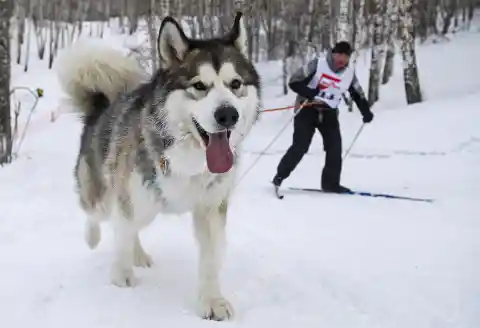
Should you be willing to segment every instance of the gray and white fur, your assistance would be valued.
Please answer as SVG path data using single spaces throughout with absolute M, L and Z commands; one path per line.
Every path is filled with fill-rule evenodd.
M 247 58 L 247 37 L 242 15 L 238 12 L 230 32 L 222 37 L 206 40 L 190 39 L 171 16 L 164 19 L 159 31 L 158 46 L 161 68 L 148 80 L 135 60 L 107 47 L 89 47 L 83 43 L 64 52 L 58 62 L 57 67 L 60 82 L 72 102 L 83 118 L 83 129 L 75 171 L 75 175 L 81 207 L 87 215 L 85 238 L 89 246 L 94 249 L 101 240 L 100 222 L 107 220 L 112 224 L 114 235 L 114 255 L 111 271 L 111 283 L 121 287 L 135 285 L 134 266 L 151 267 L 152 260 L 142 247 L 138 232 L 152 222 L 159 213 L 192 213 L 194 228 L 199 250 L 198 310 L 201 317 L 216 320 L 227 320 L 233 315 L 233 307 L 222 294 L 219 279 L 229 199 L 235 180 L 238 148 L 257 120 L 260 106 L 260 79 L 254 66 Z

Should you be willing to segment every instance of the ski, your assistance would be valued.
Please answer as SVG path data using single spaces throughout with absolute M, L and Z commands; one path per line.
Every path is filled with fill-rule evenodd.
M 406 200 L 424 202 L 428 202 L 430 203 L 434 201 L 433 199 L 417 198 L 402 196 L 380 193 L 376 193 L 360 191 L 352 191 L 344 193 L 334 193 L 315 188 L 307 188 L 289 187 L 289 190 L 297 191 L 316 192 L 329 194 L 342 195 L 351 195 L 369 197 L 374 197 L 392 199 Z

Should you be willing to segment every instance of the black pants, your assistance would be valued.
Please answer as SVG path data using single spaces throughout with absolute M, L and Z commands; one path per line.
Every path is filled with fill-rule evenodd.
M 338 111 L 330 109 L 321 110 L 322 120 L 319 119 L 319 111 L 314 107 L 304 107 L 301 111 L 294 119 L 294 130 L 292 143 L 286 153 L 281 160 L 277 168 L 277 177 L 282 180 L 288 178 L 291 173 L 296 167 L 304 156 L 308 151 L 316 129 L 322 134 L 324 149 L 326 153 L 326 157 L 321 180 L 322 188 L 337 187 L 340 183 L 340 178 L 342 166 L 342 142 L 338 117 Z

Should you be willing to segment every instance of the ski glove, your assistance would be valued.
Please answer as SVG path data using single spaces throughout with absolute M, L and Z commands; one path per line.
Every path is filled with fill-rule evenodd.
M 365 123 L 369 123 L 373 120 L 374 116 L 374 115 L 371 111 L 367 111 L 367 113 L 366 111 L 364 115 L 363 113 L 363 122 Z

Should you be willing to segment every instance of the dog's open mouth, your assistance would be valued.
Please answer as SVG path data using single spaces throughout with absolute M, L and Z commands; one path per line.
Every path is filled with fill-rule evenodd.
M 214 133 L 210 133 L 204 130 L 196 120 L 192 118 L 194 124 L 206 148 L 206 160 L 209 171 L 213 173 L 224 173 L 230 170 L 233 165 L 233 154 L 229 143 L 231 132 L 229 129 Z

